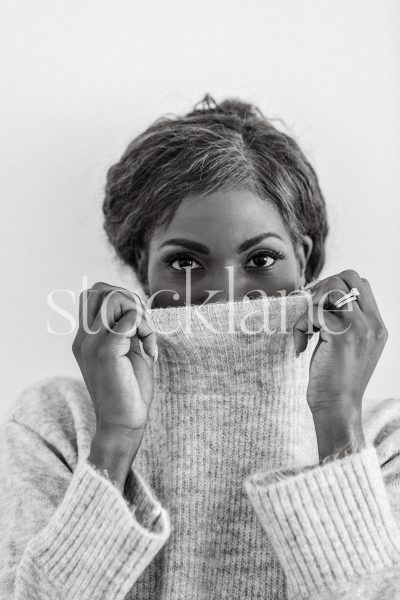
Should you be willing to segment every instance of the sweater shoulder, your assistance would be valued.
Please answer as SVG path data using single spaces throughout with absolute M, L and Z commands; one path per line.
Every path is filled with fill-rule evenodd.
M 7 414 L 5 423 L 12 420 L 32 430 L 57 448 L 70 455 L 70 461 L 75 463 L 81 450 L 89 444 L 95 432 L 96 418 L 92 402 L 84 380 L 78 377 L 57 375 L 39 379 L 26 386 L 13 402 Z

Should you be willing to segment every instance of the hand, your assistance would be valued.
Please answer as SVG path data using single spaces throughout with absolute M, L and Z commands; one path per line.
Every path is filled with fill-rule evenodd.
M 153 393 L 153 378 L 152 367 L 148 365 L 141 351 L 139 339 L 142 343 L 144 351 L 151 357 L 155 357 L 157 341 L 148 316 L 141 303 L 138 295 L 125 289 L 98 282 L 91 288 L 82 292 L 80 296 L 79 317 L 79 328 L 72 345 L 72 349 L 80 368 L 95 409 L 97 424 L 97 440 L 100 432 L 105 435 L 103 439 L 111 440 L 113 435 L 117 435 L 129 442 L 139 433 L 141 438 L 148 420 Z M 84 310 L 87 306 L 87 318 Z
M 346 270 L 319 281 L 311 288 L 312 304 L 294 325 L 294 340 L 296 349 L 300 354 L 307 346 L 309 338 L 314 332 L 319 331 L 319 339 L 311 359 L 307 398 L 315 423 L 320 425 L 326 437 L 328 429 L 334 432 L 332 438 L 346 439 L 354 433 L 354 428 L 361 429 L 362 401 L 365 390 L 388 338 L 388 332 L 383 322 L 369 282 L 353 270 Z M 348 293 L 353 286 L 361 292 L 356 301 L 349 303 L 338 309 L 333 304 L 343 295 Z M 343 429 L 348 429 L 347 435 Z

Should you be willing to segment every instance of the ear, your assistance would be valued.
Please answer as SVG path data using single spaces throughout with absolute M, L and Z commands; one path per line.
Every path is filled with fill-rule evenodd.
M 305 273 L 308 261 L 312 251 L 313 245 L 313 241 L 309 235 L 303 235 L 301 240 L 298 243 L 296 249 L 296 254 L 298 259 L 300 286 L 305 285 Z

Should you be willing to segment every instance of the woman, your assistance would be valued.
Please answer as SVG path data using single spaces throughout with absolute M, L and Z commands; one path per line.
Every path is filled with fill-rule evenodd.
M 160 119 L 134 140 L 108 174 L 104 206 L 105 230 L 119 257 L 137 273 L 143 294 L 99 282 L 80 296 L 80 325 L 72 347 L 84 380 L 56 377 L 31 386 L 20 397 L 2 430 L 2 561 L 0 585 L 4 598 L 229 598 L 395 598 L 400 585 L 400 537 L 395 516 L 400 507 L 398 485 L 399 404 L 391 399 L 362 415 L 363 394 L 388 337 L 368 280 L 350 269 L 317 282 L 324 263 L 324 245 L 328 230 L 325 204 L 315 173 L 294 140 L 273 126 L 256 107 L 234 100 L 216 102 L 208 96 L 185 117 Z M 250 344 L 242 329 L 231 337 L 224 328 L 206 329 L 204 316 L 214 325 L 227 325 L 231 308 L 234 324 L 260 323 L 258 309 L 268 306 L 273 324 L 278 324 L 285 308 L 293 336 L 256 329 Z M 191 333 L 183 327 L 183 315 L 193 316 Z M 334 305 L 350 293 L 348 304 Z

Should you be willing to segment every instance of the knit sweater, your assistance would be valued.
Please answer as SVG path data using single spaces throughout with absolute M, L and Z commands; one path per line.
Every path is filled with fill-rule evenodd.
M 159 359 L 154 365 L 154 397 L 143 441 L 130 471 L 123 494 L 87 461 L 96 422 L 91 399 L 82 378 L 59 376 L 39 380 L 25 388 L 13 405 L 0 429 L 0 599 L 5 600 L 190 600 L 341 599 L 386 600 L 400 597 L 400 399 L 388 398 L 379 402 L 363 401 L 363 423 L 367 446 L 359 451 L 319 464 L 314 422 L 306 400 L 310 361 L 318 337 L 313 335 L 305 352 L 296 359 L 292 331 L 293 323 L 307 309 L 307 293 L 292 296 L 151 310 L 158 331 Z

